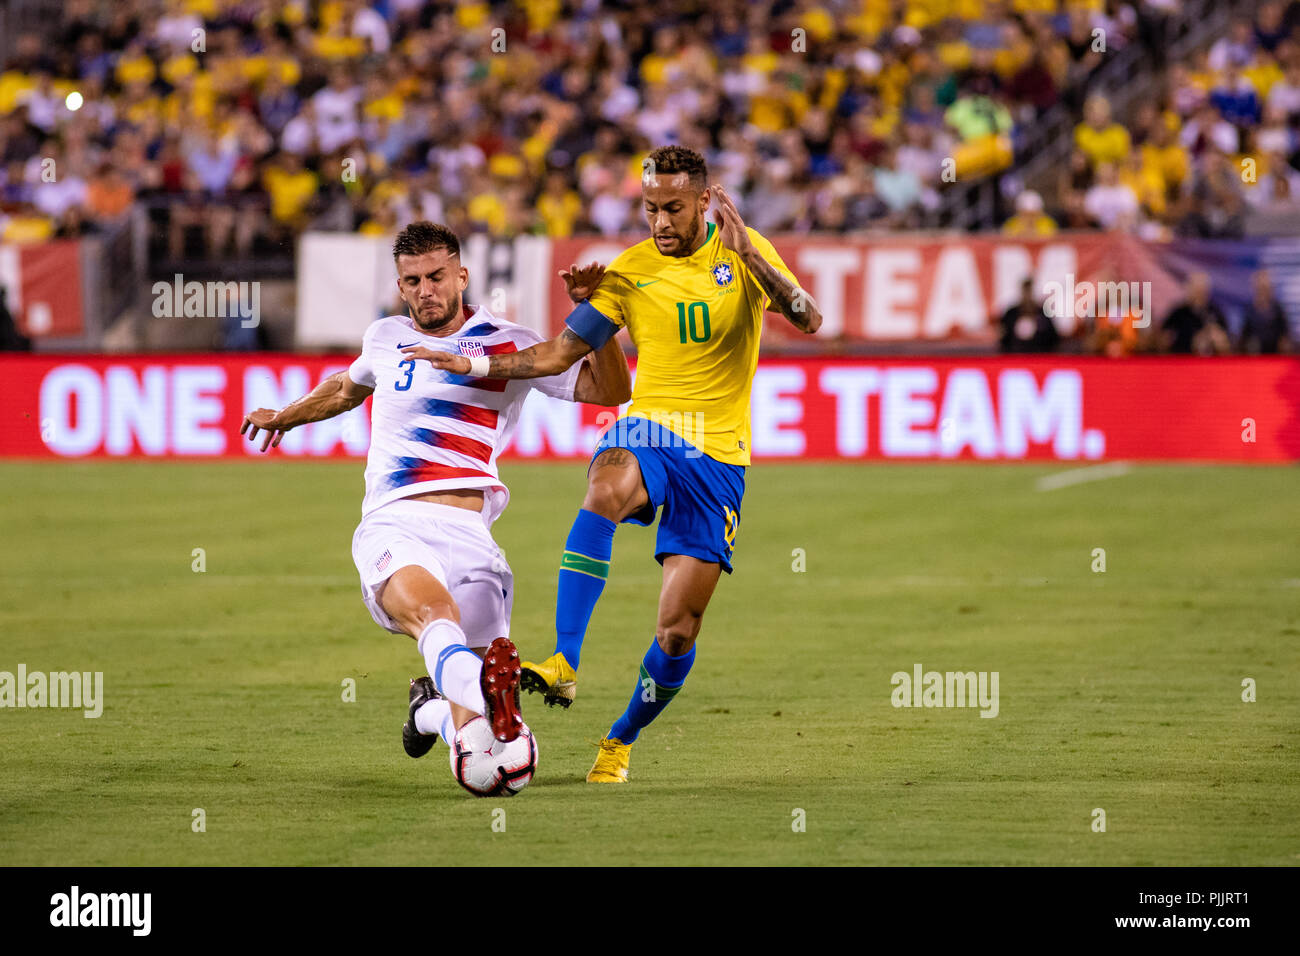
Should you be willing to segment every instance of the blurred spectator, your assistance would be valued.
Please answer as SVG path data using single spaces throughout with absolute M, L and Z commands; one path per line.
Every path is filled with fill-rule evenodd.
M 31 351 L 31 341 L 19 333 L 14 316 L 9 309 L 7 299 L 8 289 L 0 283 L 0 351 Z
M 1253 133 L 1253 152 L 1276 155 L 1280 160 L 1279 164 L 1271 167 L 1276 173 L 1286 168 L 1285 157 L 1292 154 L 1300 144 L 1300 137 L 1289 125 L 1286 111 L 1273 101 L 1264 110 L 1261 125 Z
M 0 214 L 0 242 L 11 244 L 21 244 L 42 242 L 54 237 L 56 223 L 48 217 L 40 215 L 28 204 L 19 206 L 12 214 Z
M 1245 18 L 1232 21 L 1227 35 L 1216 41 L 1210 48 L 1207 64 L 1212 71 L 1220 72 L 1233 68 L 1241 69 L 1248 65 L 1253 58 L 1256 42 L 1251 22 Z
M 1158 222 L 1166 215 L 1166 183 L 1159 169 L 1146 161 L 1142 153 L 1134 151 L 1129 156 L 1118 173 L 1118 181 L 1131 192 L 1138 202 L 1138 215 L 1141 220 L 1149 222 Z
M 1226 354 L 1231 350 L 1223 313 L 1210 299 L 1210 279 L 1207 273 L 1194 273 L 1188 277 L 1187 298 L 1170 312 L 1162 323 L 1161 338 L 1164 351 L 1179 354 L 1194 354 L 1203 355 Z
M 560 170 L 552 170 L 547 173 L 544 191 L 537 201 L 537 212 L 544 225 L 546 234 L 553 238 L 565 238 L 573 235 L 575 228 L 583 213 L 583 204 L 579 195 L 569 187 L 567 176 Z
M 1246 205 L 1243 195 L 1242 167 L 1228 157 L 1216 153 L 1205 157 L 1187 194 L 1192 210 L 1192 223 L 1198 231 L 1184 234 L 1215 238 L 1240 238 L 1244 233 Z
M 1126 159 L 1131 147 L 1130 133 L 1121 125 L 1112 121 L 1110 102 L 1100 95 L 1089 98 L 1085 106 L 1085 120 L 1075 129 L 1075 145 L 1088 159 L 1094 169 L 1103 163 L 1118 164 Z
M 919 222 L 907 220 L 908 213 L 918 209 L 922 194 L 922 183 L 914 171 L 898 166 L 893 146 L 888 146 L 878 155 L 877 164 L 873 172 L 874 193 L 885 203 L 894 219 L 896 225 L 904 228 L 917 226 Z
M 220 308 L 220 312 L 223 316 L 221 328 L 221 348 L 227 351 L 252 351 L 261 348 L 262 336 L 261 317 L 254 312 L 251 302 L 245 301 L 236 284 L 230 282 L 219 293 L 225 301 Z
M 1056 222 L 1043 212 L 1043 202 L 1041 196 L 1033 190 L 1026 190 L 1016 198 L 1016 213 L 1003 224 L 1002 233 L 1008 237 L 1029 238 L 1039 238 L 1054 235 L 1058 228 Z
M 1013 127 L 1013 119 L 1008 109 L 992 95 L 988 93 L 977 92 L 959 97 L 944 114 L 945 122 L 954 129 L 962 141 L 970 142 L 999 134 L 1010 133 Z M 980 84 L 981 89 L 988 84 Z
M 332 69 L 328 86 L 316 93 L 312 100 L 313 110 L 316 119 L 315 134 L 321 152 L 327 154 L 350 143 L 360 136 L 359 112 L 361 89 L 352 79 L 348 70 L 340 66 Z
M 1084 199 L 1084 208 L 1095 225 L 1107 230 L 1131 230 L 1136 223 L 1139 205 L 1137 196 L 1131 187 L 1121 182 L 1114 164 L 1106 162 L 1098 165 L 1096 172 L 1096 182 L 1087 192 Z
M 1261 236 L 1291 236 L 1300 235 L 1300 191 L 1293 189 L 1290 176 L 1278 175 L 1267 177 L 1267 185 L 1262 183 L 1259 190 L 1260 200 L 1250 211 L 1246 218 L 1249 234 Z
M 625 199 L 612 187 L 606 187 L 599 192 L 591 202 L 588 216 L 600 233 L 606 236 L 616 236 L 623 233 L 632 227 L 631 208 L 629 201 Z
M 88 184 L 86 201 L 87 209 L 94 220 L 102 224 L 109 223 L 119 219 L 127 214 L 135 199 L 135 192 L 129 181 L 117 169 L 112 162 L 102 162 L 95 175 Z
M 1218 83 L 1211 89 L 1209 102 L 1225 121 L 1241 128 L 1253 126 L 1258 122 L 1261 116 L 1261 108 L 1258 95 L 1254 84 L 1242 74 L 1240 67 L 1234 64 L 1225 69 Z
M 801 203 L 795 192 L 788 188 L 792 175 L 789 162 L 783 159 L 769 162 L 759 172 L 755 189 L 747 196 L 740 210 L 748 225 L 765 234 L 791 228 L 802 213 Z
M 1189 174 L 1190 158 L 1185 148 L 1177 141 L 1176 134 L 1178 126 L 1177 117 L 1165 111 L 1155 117 L 1150 128 L 1150 136 L 1141 146 L 1143 165 L 1159 178 L 1164 185 L 1166 202 L 1175 197 Z
M 1270 88 L 1267 97 L 1267 105 L 1278 112 L 1281 116 L 1293 118 L 1300 114 L 1300 56 L 1293 56 L 1292 61 L 1286 66 L 1284 77 Z
M 1266 270 L 1261 269 L 1252 274 L 1252 297 L 1243 314 L 1243 322 L 1239 343 L 1239 351 L 1250 354 L 1267 354 L 1288 353 L 1293 352 L 1293 341 L 1286 314 L 1273 293 L 1270 276 Z
M 1035 115 L 1040 115 L 1058 102 L 1058 93 L 1055 79 L 1048 67 L 1045 51 L 1035 48 L 1028 60 L 1019 67 L 1008 84 L 1008 93 L 1013 100 L 1025 103 L 1032 107 Z
M 87 184 L 56 143 L 48 141 L 42 148 L 42 155 L 32 157 L 25 170 L 25 177 L 32 190 L 32 203 L 36 212 L 56 222 L 72 208 L 85 203 L 87 196 Z
M 1085 351 L 1110 358 L 1122 358 L 1147 349 L 1151 344 L 1151 332 L 1144 333 L 1138 326 L 1140 320 L 1145 327 L 1150 324 L 1144 311 L 1150 304 L 1139 301 L 1138 296 L 1106 296 L 1104 303 L 1099 295 L 1094 309 L 1095 315 L 1082 317 L 1082 329 Z M 1112 268 L 1097 277 L 1097 283 L 1113 283 L 1121 279 Z
M 1060 336 L 1052 320 L 1045 311 L 1044 304 L 1034 299 L 1032 278 L 1026 278 L 1022 284 L 1022 294 L 1020 300 L 1005 311 L 1000 319 L 1000 348 L 1003 353 L 1020 353 L 1053 352 L 1059 348 Z
M 1207 102 L 1199 108 L 1192 118 L 1183 127 L 1181 135 L 1181 143 L 1194 157 L 1199 158 L 1209 152 L 1216 150 L 1221 153 L 1228 154 L 1236 152 L 1239 146 L 1239 131 L 1221 115 L 1213 104 Z
M 270 211 L 273 227 L 281 231 L 300 228 L 305 223 L 307 210 L 319 187 L 319 180 L 317 175 L 304 167 L 300 158 L 291 152 L 282 152 L 264 174 L 263 183 L 270 199 Z

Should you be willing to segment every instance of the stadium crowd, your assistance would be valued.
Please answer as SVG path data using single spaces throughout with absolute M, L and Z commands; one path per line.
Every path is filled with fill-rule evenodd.
M 57 36 L 23 36 L 0 81 L 0 235 L 10 241 L 75 234 L 119 217 L 137 201 L 149 201 L 177 258 L 198 235 L 207 254 L 250 254 L 257 243 L 281 243 L 309 224 L 381 234 L 416 216 L 446 222 L 462 233 L 614 234 L 636 228 L 639 158 L 653 145 L 673 140 L 706 152 L 716 176 L 738 196 L 748 222 L 762 231 L 815 230 L 838 232 L 920 225 L 939 200 L 945 158 L 954 157 L 960 177 L 977 178 L 1009 163 L 1014 136 L 1059 100 L 1077 108 L 1102 55 L 1095 48 L 1098 29 L 1111 50 L 1137 42 L 1158 53 L 1161 22 L 1182 0 L 905 0 L 889 4 L 856 0 L 598 2 L 594 0 L 428 3 L 417 0 L 68 0 Z M 1162 135 L 1149 116 L 1135 133 L 1117 131 L 1094 100 L 1087 121 L 1100 132 L 1080 140 L 1084 159 L 1057 219 L 1069 227 L 1126 225 L 1123 204 L 1104 190 L 1148 168 L 1129 161 L 1165 144 L 1199 153 L 1180 127 Z M 1209 57 L 1237 83 L 1278 84 L 1291 95 L 1258 87 L 1257 100 L 1274 106 L 1264 142 L 1277 146 L 1276 117 L 1296 88 L 1281 61 L 1281 25 L 1291 18 L 1240 24 L 1234 45 Z M 1242 103 L 1189 95 L 1214 80 L 1183 70 L 1177 85 L 1176 116 L 1207 140 L 1205 103 L 1240 114 Z M 1163 184 L 1172 189 L 1188 178 L 1173 150 Z M 1141 192 L 1142 204 L 1158 203 L 1155 183 Z M 1252 66 L 1267 54 L 1273 67 Z
M 1300 1 L 1263 0 L 1253 14 L 1234 17 L 1227 33 L 1188 62 L 1169 63 L 1159 98 L 1144 100 L 1126 124 L 1112 116 L 1109 102 L 1097 95 L 1087 99 L 1074 136 L 1074 153 L 1058 178 L 1055 215 L 1048 214 L 1038 193 L 1021 193 L 1015 215 L 1003 225 L 1004 232 L 1026 235 L 1049 234 L 1059 228 L 1120 230 L 1156 240 L 1170 237 L 1237 238 L 1247 234 L 1294 234 L 1300 231 Z

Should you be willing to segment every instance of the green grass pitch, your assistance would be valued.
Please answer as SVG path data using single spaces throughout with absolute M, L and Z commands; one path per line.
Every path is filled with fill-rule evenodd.
M 0 556 L 0 671 L 103 671 L 106 707 L 98 720 L 60 709 L 0 709 L 0 857 L 8 864 L 523 864 L 860 864 L 1295 865 L 1300 856 L 1300 497 L 1294 468 L 1142 467 L 1112 479 L 1039 492 L 1036 481 L 1064 466 L 757 466 L 750 469 L 734 578 L 724 579 L 705 619 L 698 660 L 684 691 L 634 747 L 629 786 L 585 785 L 596 742 L 627 702 L 652 629 L 659 582 L 651 529 L 623 526 L 616 537 L 613 573 L 588 635 L 577 703 L 567 713 L 524 699 L 541 751 L 539 778 L 517 799 L 473 800 L 450 779 L 445 746 L 414 762 L 400 748 L 408 678 L 424 672 L 412 641 L 380 631 L 365 612 L 349 550 L 362 495 L 361 466 L 272 459 L 230 464 L 74 463 L 1 465 L 3 541 Z M 557 559 L 584 486 L 581 464 L 504 464 L 515 500 L 495 530 L 517 577 L 513 636 L 526 658 L 550 652 Z M 998 717 L 960 708 L 893 708 L 890 677 L 919 663 L 927 670 L 1000 672 Z M 1243 702 L 1243 678 L 1256 681 L 1257 701 Z M 1106 811 L 1106 832 L 1093 832 L 1094 808 Z M 345 679 L 355 679 L 356 702 L 342 700 Z M 192 570 L 194 548 L 204 548 L 205 571 Z M 195 808 L 204 810 L 206 831 L 192 830 Z M 791 570 L 802 548 L 807 571 Z M 1101 547 L 1107 570 L 1092 570 Z

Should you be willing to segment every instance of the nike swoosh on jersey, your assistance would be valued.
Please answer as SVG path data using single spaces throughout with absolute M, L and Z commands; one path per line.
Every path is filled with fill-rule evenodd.
M 635 285 L 639 288 L 646 286 L 662 280 L 657 279 L 655 280 L 650 280 L 646 282 L 637 281 Z
M 398 350 L 402 349 L 415 346 L 419 344 L 418 342 L 414 343 L 398 343 L 396 347 Z

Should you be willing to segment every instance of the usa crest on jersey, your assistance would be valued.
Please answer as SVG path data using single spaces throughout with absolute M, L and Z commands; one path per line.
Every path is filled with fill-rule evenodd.
M 472 358 L 483 356 L 485 353 L 483 343 L 475 341 L 465 341 L 460 344 L 460 350 L 462 355 Z

